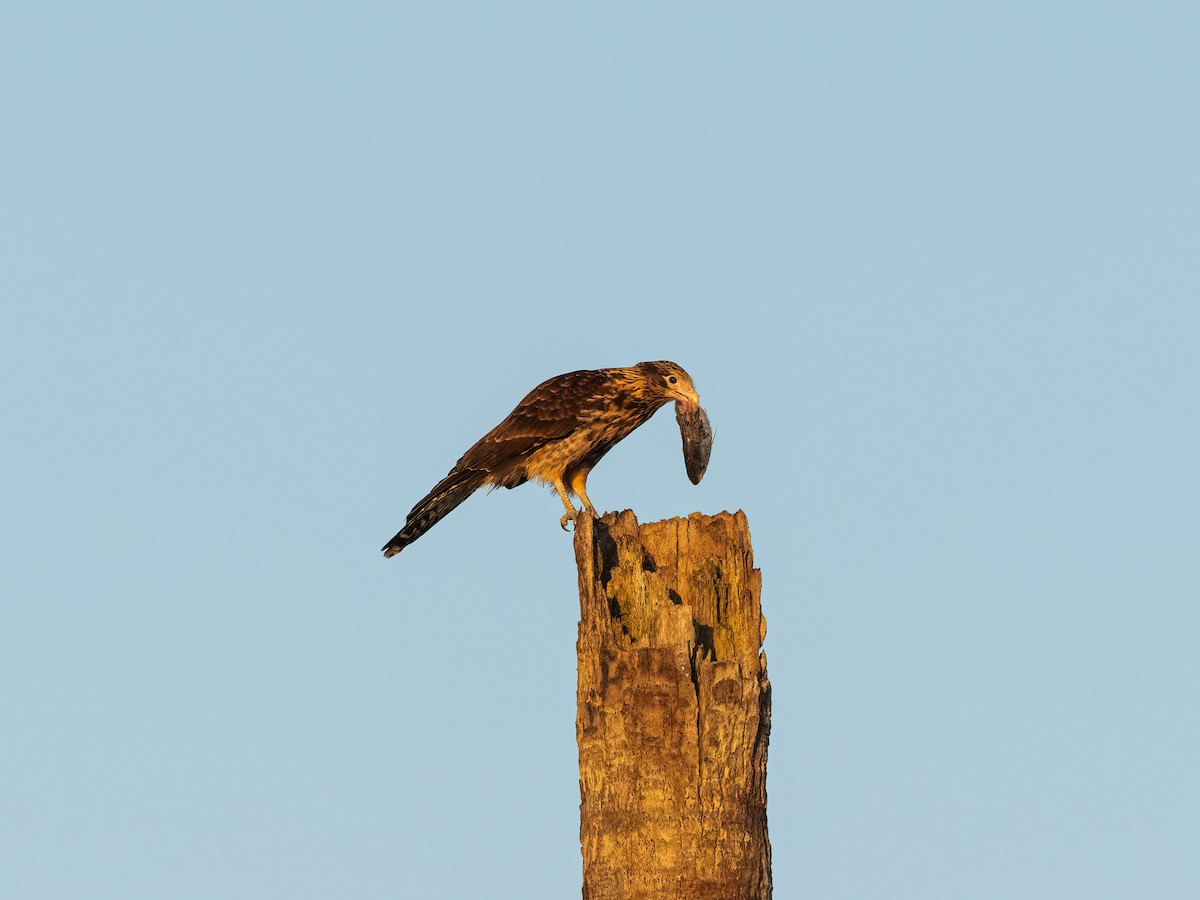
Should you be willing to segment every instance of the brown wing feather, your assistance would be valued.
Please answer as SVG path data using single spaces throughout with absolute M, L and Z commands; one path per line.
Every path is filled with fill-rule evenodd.
M 583 416 L 605 403 L 614 388 L 603 370 L 582 370 L 554 377 L 535 387 L 506 418 L 468 450 L 458 461 L 456 468 L 488 471 L 495 478 L 504 476 L 535 450 L 549 442 L 569 436 L 580 424 Z

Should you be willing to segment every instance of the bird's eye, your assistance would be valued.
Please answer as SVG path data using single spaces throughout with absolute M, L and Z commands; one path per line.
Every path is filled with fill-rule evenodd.
M 668 377 L 668 379 L 669 383 L 674 384 L 678 383 L 677 382 L 677 377 L 673 375 L 672 375 Z

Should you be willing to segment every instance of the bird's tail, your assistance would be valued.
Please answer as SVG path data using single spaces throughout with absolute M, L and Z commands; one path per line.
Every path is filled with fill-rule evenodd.
M 422 535 L 485 483 L 487 472 L 456 468 L 438 483 L 408 514 L 405 526 L 381 549 L 386 557 L 394 556 Z

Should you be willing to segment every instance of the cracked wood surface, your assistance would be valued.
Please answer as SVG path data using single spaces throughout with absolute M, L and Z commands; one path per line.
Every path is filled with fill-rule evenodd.
M 770 849 L 767 831 L 765 778 L 770 716 L 770 685 L 761 646 L 767 627 L 760 608 L 760 571 L 754 568 L 748 525 L 743 513 L 687 517 L 639 525 L 631 511 L 578 519 L 575 540 L 581 608 L 578 643 L 577 738 L 579 747 L 584 900 L 760 900 L 771 896 Z

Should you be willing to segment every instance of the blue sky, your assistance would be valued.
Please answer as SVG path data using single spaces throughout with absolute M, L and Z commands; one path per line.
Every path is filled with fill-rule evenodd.
M 10 4 L 0 16 L 0 296 L 0 374 L 6 422 L 0 551 L 0 895 L 24 898 L 565 897 L 579 892 L 574 646 L 578 610 L 573 560 L 556 497 L 530 486 L 471 499 L 395 560 L 378 554 L 414 502 L 536 383 L 562 371 L 672 358 L 691 372 L 717 432 L 711 465 L 700 487 L 687 482 L 669 409 L 612 451 L 588 484 L 599 508 L 632 508 L 642 520 L 744 508 L 761 568 L 775 706 L 767 791 L 779 898 L 1194 898 L 1200 889 L 1198 450 L 1200 240 L 1200 17 L 1192 3 L 688 5 L 123 4 Z

